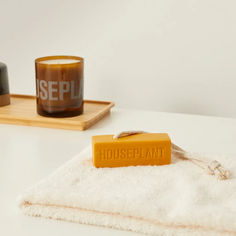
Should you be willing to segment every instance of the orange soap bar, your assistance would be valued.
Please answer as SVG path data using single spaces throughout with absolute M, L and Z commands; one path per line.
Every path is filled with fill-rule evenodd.
M 167 133 L 142 133 L 116 139 L 113 139 L 113 135 L 100 135 L 92 137 L 93 161 L 94 167 L 122 167 L 126 166 L 149 165 L 163 165 L 171 163 L 171 141 Z

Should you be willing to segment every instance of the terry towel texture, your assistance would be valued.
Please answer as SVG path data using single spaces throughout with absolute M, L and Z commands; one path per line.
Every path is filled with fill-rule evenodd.
M 222 158 L 218 160 L 230 169 L 232 176 L 229 180 L 221 181 L 212 176 L 202 174 L 202 170 L 187 161 L 174 161 L 172 165 L 162 166 L 148 166 L 113 168 L 93 168 L 91 157 L 91 150 L 88 148 L 82 152 L 51 175 L 37 184 L 20 197 L 20 207 L 25 214 L 63 220 L 133 231 L 146 234 L 167 236 L 172 235 L 210 235 L 214 236 L 221 235 L 236 235 L 236 159 Z

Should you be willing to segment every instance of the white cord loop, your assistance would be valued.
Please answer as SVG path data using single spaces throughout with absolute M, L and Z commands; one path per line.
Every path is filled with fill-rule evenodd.
M 118 139 L 119 138 L 128 136 L 137 134 L 146 133 L 148 132 L 142 131 L 123 131 L 119 133 L 118 133 L 115 135 L 114 135 L 113 139 Z
M 190 161 L 194 164 L 205 170 L 206 173 L 210 175 L 215 175 L 218 179 L 222 180 L 229 179 L 230 175 L 229 171 L 223 168 L 223 167 L 219 162 L 215 160 L 211 161 L 206 160 L 201 154 L 191 153 L 184 150 L 178 146 L 173 143 L 172 142 L 171 147 L 172 154 L 174 154 L 177 158 Z M 137 134 L 148 133 L 148 132 L 143 131 L 139 131 L 133 130 L 135 131 L 124 131 L 116 134 L 113 138 L 116 139 L 120 138 Z

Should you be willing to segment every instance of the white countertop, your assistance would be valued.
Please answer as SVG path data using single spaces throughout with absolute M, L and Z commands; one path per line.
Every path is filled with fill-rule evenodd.
M 173 142 L 190 151 L 221 155 L 227 155 L 231 156 L 236 155 L 235 145 L 236 135 L 236 119 L 209 117 L 182 114 L 166 113 L 138 110 L 133 110 L 113 109 L 112 113 L 101 121 L 86 131 L 73 131 L 54 129 L 21 126 L 7 125 L 0 124 L 0 184 L 1 188 L 0 193 L 0 235 L 24 236 L 31 235 L 37 236 L 58 235 L 77 235 L 120 235 L 121 231 L 98 227 L 32 217 L 25 216 L 20 213 L 17 207 L 16 197 L 32 185 L 49 174 L 62 164 L 71 158 L 89 144 L 92 135 L 101 134 L 111 134 L 119 131 L 134 129 L 156 132 L 168 132 Z M 122 231 L 122 235 L 137 235 L 139 234 Z

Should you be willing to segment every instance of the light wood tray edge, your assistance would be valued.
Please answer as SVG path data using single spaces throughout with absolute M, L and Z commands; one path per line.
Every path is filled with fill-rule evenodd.
M 76 121 L 70 120 L 68 125 L 67 125 L 63 119 L 60 125 L 60 129 L 78 130 L 82 131 L 87 129 L 92 126 L 104 117 L 109 114 L 112 107 L 114 107 L 115 103 L 114 102 L 106 101 L 88 100 L 84 100 L 84 102 L 88 103 L 92 103 L 103 104 L 107 106 L 100 110 L 96 117 L 90 120 L 85 120 L 80 122 L 83 124 L 80 124 Z M 26 117 L 17 119 L 10 116 L 9 117 L 5 115 L 6 116 L 2 117 L 0 116 L 0 123 L 5 124 L 20 125 L 18 124 L 29 126 L 43 127 L 54 128 L 58 128 L 58 124 L 56 124 L 52 121 L 56 118 L 44 117 L 44 120 L 40 120 L 40 122 L 36 121 L 38 120 L 33 120 L 33 121 L 29 118 Z M 32 95 L 18 94 L 10 94 L 10 97 L 19 98 L 32 99 L 36 99 L 36 96 Z M 50 124 L 50 126 L 48 125 L 46 124 Z M 57 122 L 59 121 L 58 119 Z
M 84 102 L 88 103 L 92 103 L 105 104 L 109 104 L 113 105 L 111 106 L 112 108 L 115 104 L 114 102 L 106 101 L 98 100 L 100 101 L 96 100 L 89 100 L 85 99 Z M 32 99 L 36 99 L 36 96 L 34 95 L 16 94 L 10 94 L 10 97 L 21 98 Z

